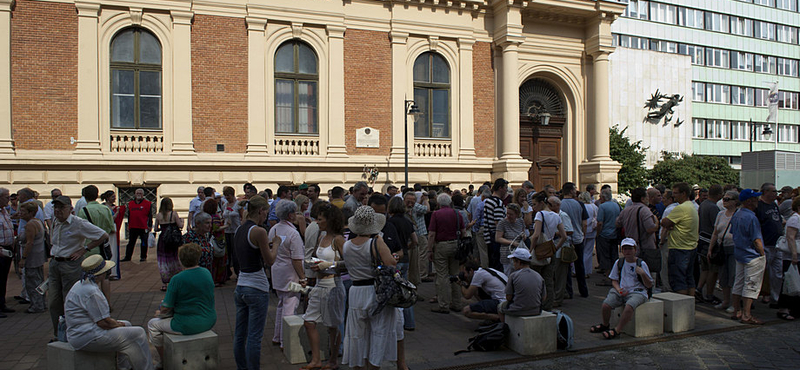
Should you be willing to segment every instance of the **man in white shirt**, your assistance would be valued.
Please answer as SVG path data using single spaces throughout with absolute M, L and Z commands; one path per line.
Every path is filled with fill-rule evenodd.
M 474 297 L 478 297 L 479 301 L 468 305 L 462 309 L 462 313 L 467 317 L 474 319 L 488 320 L 494 322 L 500 321 L 497 309 L 498 305 L 506 299 L 505 294 L 506 285 L 508 281 L 508 277 L 503 273 L 497 270 L 491 268 L 487 269 L 480 268 L 474 261 L 468 261 L 462 268 L 463 273 L 456 277 L 451 277 L 450 280 L 460 280 L 462 296 L 466 299 L 470 299 Z
M 72 204 L 70 198 L 62 195 L 54 200 L 54 219 L 51 237 L 52 244 L 51 253 L 52 257 L 49 263 L 48 293 L 48 301 L 53 327 L 54 336 L 57 335 L 58 319 L 64 312 L 64 306 L 65 298 L 71 287 L 80 279 L 82 272 L 81 264 L 87 251 L 103 244 L 108 238 L 108 234 L 100 228 L 85 220 L 72 215 Z M 90 244 L 85 244 L 86 239 L 90 240 Z
M 190 201 L 188 216 L 188 224 L 187 229 L 192 230 L 194 227 L 194 215 L 202 211 L 202 204 L 206 197 L 204 191 L 205 187 L 201 186 L 197 188 L 197 196 Z
M 53 211 L 54 205 L 53 201 L 47 203 L 44 207 L 44 217 L 46 225 L 48 230 L 52 230 L 53 216 Z M 57 187 L 51 191 L 51 199 L 54 200 L 63 194 Z

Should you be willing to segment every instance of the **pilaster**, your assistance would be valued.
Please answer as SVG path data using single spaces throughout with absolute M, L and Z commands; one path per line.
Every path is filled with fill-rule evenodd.
M 459 78 L 460 82 L 459 103 L 460 115 L 459 133 L 460 142 L 458 156 L 459 159 L 464 159 L 471 160 L 476 158 L 475 150 L 474 131 L 474 113 L 473 109 L 474 103 L 473 96 L 473 46 L 476 40 L 472 38 L 458 38 L 459 56 L 459 69 L 460 73 Z
M 14 145 L 12 125 L 11 96 L 11 10 L 14 4 L 14 0 L 0 0 L 0 156 L 5 156 L 14 155 L 15 151 Z
M 172 18 L 174 43 L 173 52 L 173 79 L 174 105 L 172 154 L 181 155 L 195 155 L 192 132 L 192 79 L 191 72 L 192 68 L 191 61 L 191 26 L 194 13 L 190 11 L 171 10 L 170 14 Z
M 407 89 L 407 68 L 405 63 L 407 54 L 407 41 L 409 34 L 404 32 L 398 32 L 394 31 L 390 33 L 392 49 L 392 143 L 390 154 L 390 159 L 403 160 L 405 151 L 405 138 L 408 133 L 405 124 L 406 114 L 404 101 L 407 99 L 413 99 L 413 93 L 409 96 Z M 413 139 L 413 125 L 412 123 L 409 137 Z
M 327 157 L 347 157 L 347 152 L 345 141 L 345 102 L 344 98 L 345 94 L 344 88 L 345 84 L 344 77 L 344 36 L 346 29 L 343 25 L 328 25 L 327 30 L 329 45 L 329 78 L 330 82 L 329 105 L 329 124 L 327 130 L 328 138 Z
M 78 74 L 77 107 L 78 138 L 76 143 L 75 152 L 79 154 L 98 155 L 102 154 L 99 120 L 99 67 L 98 18 L 100 11 L 100 3 L 79 1 L 75 3 L 78 14 Z
M 246 152 L 248 156 L 269 156 L 266 128 L 266 57 L 266 44 L 265 27 L 268 22 L 266 18 L 249 16 L 246 18 L 248 38 L 248 140 Z

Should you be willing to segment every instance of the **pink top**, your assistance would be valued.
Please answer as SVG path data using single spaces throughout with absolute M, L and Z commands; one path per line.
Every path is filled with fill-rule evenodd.
M 274 289 L 281 291 L 288 291 L 288 286 L 290 282 L 299 282 L 299 278 L 292 264 L 292 260 L 304 260 L 304 244 L 299 233 L 294 226 L 290 222 L 283 220 L 271 228 L 268 235 L 268 240 L 272 240 L 277 235 L 285 238 L 278 248 L 276 260 L 271 269 L 271 276 Z

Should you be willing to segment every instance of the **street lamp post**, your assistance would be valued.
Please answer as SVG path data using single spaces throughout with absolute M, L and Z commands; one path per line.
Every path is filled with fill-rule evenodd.
M 749 122 L 750 126 L 750 134 L 751 134 L 749 139 L 750 148 L 750 152 L 753 152 L 753 144 L 755 133 L 756 132 L 754 124 L 753 126 L 752 117 Z M 762 132 L 762 135 L 768 140 L 770 140 L 770 137 L 773 133 L 770 127 L 768 121 Z
M 405 187 L 408 188 L 408 114 L 413 115 L 414 123 L 421 113 L 420 109 L 418 107 L 413 100 L 404 100 L 404 120 L 405 150 L 404 154 L 405 156 L 404 165 L 405 183 Z

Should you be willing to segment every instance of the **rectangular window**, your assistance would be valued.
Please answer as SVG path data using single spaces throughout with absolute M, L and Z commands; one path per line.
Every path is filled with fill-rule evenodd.
M 705 138 L 705 121 L 704 119 L 694 118 L 693 121 L 693 138 Z
M 705 102 L 705 84 L 701 82 L 692 82 L 692 91 L 693 101 L 701 102 Z
M 732 105 L 739 105 L 754 106 L 755 89 L 753 88 L 736 86 L 732 86 L 731 91 Z
M 642 49 L 646 50 L 649 49 L 649 44 L 647 39 L 634 36 L 624 35 L 619 35 L 619 46 L 627 48 L 638 49 Z
M 683 44 L 678 44 L 678 53 L 684 55 L 689 55 L 691 58 L 691 63 L 695 65 L 704 65 L 704 59 L 703 55 L 704 51 L 704 48 L 699 46 Z
M 755 4 L 759 5 L 763 5 L 773 7 L 775 7 L 776 3 L 776 0 L 753 0 L 752 2 Z
M 800 130 L 799 131 L 800 126 L 794 125 L 779 125 L 778 137 L 778 141 L 784 143 L 797 143 L 798 141 Z
M 731 29 L 731 33 L 742 36 L 753 37 L 753 20 L 740 17 L 732 16 L 730 17 Z
M 755 106 L 758 107 L 768 107 L 769 103 L 769 90 L 767 89 L 755 89 Z
M 706 137 L 710 139 L 722 139 L 726 140 L 730 139 L 730 121 L 720 120 L 706 120 L 707 135 Z
M 772 40 L 772 41 L 776 40 L 776 24 L 772 23 L 760 21 L 754 21 L 754 37 L 767 40 Z
M 731 129 L 732 135 L 732 140 L 747 141 L 749 140 L 749 122 L 745 121 L 735 121 L 731 123 L 732 127 Z
M 798 110 L 798 93 L 796 92 L 783 91 L 779 91 L 778 96 L 778 108 L 787 109 L 791 109 Z
M 720 14 L 719 13 L 705 12 L 705 23 L 704 25 L 706 30 L 728 33 L 729 31 L 730 24 L 728 15 Z
M 628 6 L 623 14 L 623 16 L 627 17 L 648 20 L 648 1 L 636 0 L 630 0 Z
M 709 102 L 715 103 L 730 104 L 730 85 L 713 84 L 707 83 L 706 86 L 706 101 Z
M 678 51 L 677 43 L 668 41 L 660 40 L 650 40 L 650 50 L 671 53 L 677 53 Z
M 731 51 L 731 68 L 735 69 L 751 71 L 753 70 L 753 54 L 735 51 Z
M 787 10 L 794 11 L 798 11 L 798 1 L 796 0 L 777 0 L 777 5 L 776 3 L 777 8 Z
M 794 27 L 785 25 L 777 25 L 776 27 L 777 41 L 786 43 L 797 44 L 798 40 L 798 29 Z
M 777 58 L 777 73 L 780 75 L 798 77 L 798 60 L 792 59 L 781 58 Z
M 774 74 L 777 72 L 776 61 L 777 58 L 772 56 L 754 55 L 754 68 L 755 72 Z
M 650 20 L 657 22 L 671 24 L 677 24 L 676 13 L 676 6 L 668 4 L 660 3 L 656 3 L 650 2 Z
M 771 136 L 775 133 L 774 124 L 769 124 L 769 128 L 770 127 L 773 134 L 772 134 L 768 140 L 763 133 L 764 129 L 767 124 L 763 123 L 753 123 L 755 132 L 754 141 L 771 142 L 775 139 Z
M 706 65 L 713 67 L 730 68 L 730 51 L 728 50 L 710 48 L 706 48 Z
M 678 24 L 682 26 L 693 28 L 704 29 L 704 12 L 701 10 L 679 7 L 678 10 Z

